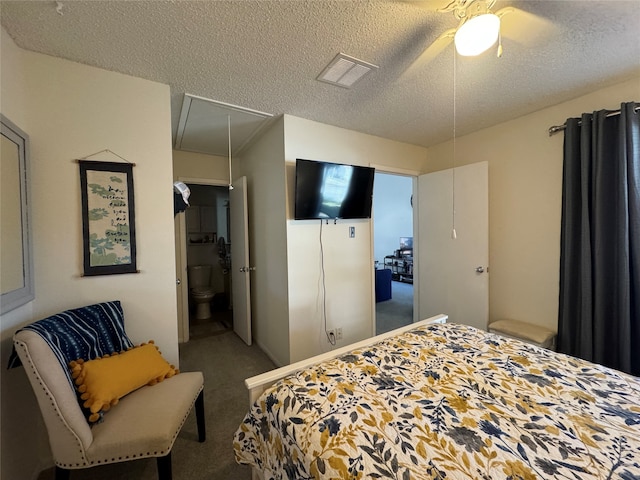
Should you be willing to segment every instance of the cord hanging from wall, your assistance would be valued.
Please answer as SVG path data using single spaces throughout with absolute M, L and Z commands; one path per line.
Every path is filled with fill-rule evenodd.
M 228 186 L 229 190 L 233 190 L 232 179 L 232 158 L 231 135 L 231 119 L 230 115 L 227 115 L 228 123 L 228 150 L 229 172 L 229 184 Z
M 327 319 L 326 296 L 326 277 L 324 263 L 324 251 L 322 235 L 323 227 L 323 219 L 320 219 L 319 243 L 320 247 L 320 263 L 321 271 L 322 293 L 322 313 L 324 329 L 327 340 L 332 346 L 336 346 L 336 339 L 334 331 L 329 331 L 327 327 Z M 328 225 L 328 218 L 327 223 Z

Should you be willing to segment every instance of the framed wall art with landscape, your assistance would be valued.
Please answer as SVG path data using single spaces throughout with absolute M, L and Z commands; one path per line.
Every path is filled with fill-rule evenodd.
M 133 164 L 125 163 L 79 160 L 81 185 L 83 232 L 83 259 L 85 276 L 130 273 L 137 273 L 136 259 L 135 220 L 133 177 Z

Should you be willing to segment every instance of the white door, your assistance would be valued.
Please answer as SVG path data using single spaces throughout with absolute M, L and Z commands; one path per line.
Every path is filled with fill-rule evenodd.
M 186 231 L 185 220 L 185 213 L 181 212 L 174 216 L 175 248 L 176 270 L 177 320 L 178 318 L 178 339 L 180 343 L 189 341 L 189 300 L 187 265 Z
M 248 345 L 252 345 L 251 324 L 250 291 L 250 275 L 248 229 L 248 219 L 246 177 L 243 176 L 233 182 L 233 189 L 229 191 L 230 212 L 231 273 L 233 312 L 233 323 L 235 333 Z
M 466 324 L 486 330 L 488 321 L 488 162 L 479 162 L 454 169 L 446 170 L 420 176 L 418 181 L 419 189 L 419 234 L 418 267 L 420 300 L 419 304 L 420 312 L 419 318 L 426 318 L 439 313 L 448 314 L 450 322 Z M 453 233 L 455 223 L 455 239 Z

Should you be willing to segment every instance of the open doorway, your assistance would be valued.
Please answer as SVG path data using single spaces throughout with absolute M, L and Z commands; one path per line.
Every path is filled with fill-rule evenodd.
M 374 208 L 373 220 L 376 311 L 376 334 L 380 334 L 413 322 L 414 315 L 413 256 L 413 177 L 405 175 L 376 172 L 375 176 L 373 200 Z
M 230 331 L 233 326 L 233 315 L 231 297 L 231 271 L 229 205 L 229 192 L 228 187 L 187 183 L 191 193 L 189 200 L 190 205 L 185 212 L 186 246 L 186 256 L 188 291 L 189 338 L 195 339 Z

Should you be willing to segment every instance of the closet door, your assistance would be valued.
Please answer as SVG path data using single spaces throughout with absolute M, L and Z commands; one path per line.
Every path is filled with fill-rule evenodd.
M 419 230 L 419 244 L 417 273 L 419 277 L 419 320 L 441 313 L 449 315 L 449 322 L 466 324 L 486 330 L 488 321 L 489 293 L 488 258 L 489 251 L 488 206 L 488 162 L 480 162 L 468 165 L 424 175 L 418 178 L 419 198 L 418 208 Z M 455 226 L 455 239 L 453 234 Z

